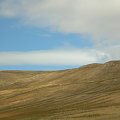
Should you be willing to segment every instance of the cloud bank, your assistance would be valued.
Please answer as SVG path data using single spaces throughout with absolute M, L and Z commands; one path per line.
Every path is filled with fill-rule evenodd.
M 101 60 L 107 58 L 105 57 L 109 57 L 107 55 L 101 52 L 93 50 L 82 50 L 76 49 L 78 50 L 73 49 L 75 50 L 53 50 L 39 51 L 23 52 L 0 52 L 0 66 L 9 65 L 46 65 L 50 66 L 61 65 L 72 65 L 70 66 L 80 65 L 78 66 L 84 65 L 89 63 L 98 62 L 98 60 Z
M 67 0 L 59 0 L 61 1 L 55 0 L 22 0 L 18 1 L 14 0 L 2 0 L 0 4 L 0 16 L 9 17 L 19 17 L 24 23 L 39 26 L 47 27 L 53 30 L 55 30 L 68 33 L 79 33 L 84 35 L 89 34 L 87 35 L 92 35 L 95 39 L 98 38 L 103 38 L 99 40 L 103 40 L 102 43 L 110 42 L 117 42 L 120 38 L 119 32 L 120 30 L 120 1 L 118 0 Z
M 99 51 L 104 54 L 107 55 L 107 60 L 120 59 L 120 53 L 119 55 L 120 47 L 120 0 L 66 0 L 1 0 L 0 3 L 0 16 L 2 17 L 15 18 L 19 18 L 19 19 L 23 24 L 32 25 L 38 27 L 44 27 L 49 29 L 49 30 L 61 32 L 66 33 L 76 33 L 85 36 L 91 36 L 93 40 L 95 45 L 95 49 L 94 54 L 90 52 L 78 52 L 74 54 L 73 53 L 72 51 L 63 53 L 59 53 L 60 55 L 59 57 L 57 53 L 59 51 L 53 52 L 45 52 L 44 54 L 40 52 L 39 55 L 38 53 L 32 54 L 34 53 L 23 53 L 23 57 L 20 52 L 16 54 L 14 53 L 5 53 L 5 56 L 2 57 L 5 58 L 10 55 L 16 56 L 16 60 L 14 61 L 22 61 L 27 64 L 31 61 L 31 65 L 32 64 L 32 60 L 27 59 L 26 54 L 27 54 L 28 58 L 32 57 L 33 61 L 37 63 L 43 59 L 44 58 L 43 62 L 40 62 L 40 64 L 47 64 L 47 63 L 51 64 L 56 63 L 57 65 L 56 60 L 59 64 L 63 64 L 62 60 L 66 64 L 81 64 L 83 63 L 79 61 L 94 62 L 99 61 L 100 58 L 101 60 L 101 54 L 99 58 L 95 56 L 96 53 L 95 51 Z M 0 64 L 5 64 L 4 61 L 1 60 Z M 4 54 L 0 53 L 0 56 Z M 53 57 L 54 55 L 55 59 L 50 57 Z M 48 61 L 46 63 L 45 61 L 48 59 Z M 19 58 L 18 55 L 22 57 Z M 37 60 L 37 55 L 38 55 L 38 59 Z M 9 61 L 12 61 L 12 57 L 11 60 Z M 69 53 L 72 52 L 72 54 Z M 25 60 L 22 59 L 25 58 Z M 35 54 L 35 59 L 34 57 Z

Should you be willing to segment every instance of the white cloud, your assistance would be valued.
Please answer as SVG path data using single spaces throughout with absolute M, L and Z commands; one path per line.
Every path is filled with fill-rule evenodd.
M 84 36 L 88 35 L 92 36 L 93 39 L 95 44 L 96 50 L 100 50 L 102 54 L 103 53 L 107 54 L 107 58 L 108 60 L 115 59 L 120 59 L 120 53 L 119 55 L 120 47 L 120 0 L 2 0 L 0 3 L 0 16 L 3 17 L 19 17 L 21 21 L 25 24 L 32 25 L 39 27 L 46 27 L 50 29 L 51 30 L 53 30 L 66 33 L 77 33 Z M 86 61 L 87 64 L 87 60 L 93 62 L 98 60 L 95 59 L 99 59 L 94 56 L 85 52 L 85 53 L 79 53 L 84 57 L 77 56 L 78 54 L 76 53 L 73 58 L 69 53 L 64 53 L 65 57 L 63 57 L 64 61 L 68 60 L 67 65 L 70 61 L 67 59 L 76 59 L 76 63 L 73 64 L 75 64 L 79 63 L 79 60 Z M 48 52 L 43 55 L 46 61 L 48 54 L 48 58 L 52 56 L 57 56 L 56 59 L 55 59 L 48 63 L 52 64 L 52 61 L 58 61 L 59 56 L 54 52 L 54 54 L 50 54 L 50 56 L 49 57 Z M 16 55 L 16 59 L 18 59 L 17 56 L 18 52 Z M 59 64 L 62 64 L 62 60 L 61 63 L 59 60 Z M 13 55 L 13 52 L 9 54 Z M 28 53 L 24 53 L 25 55 L 27 54 L 28 56 Z M 17 61 L 24 61 L 20 59 L 20 60 Z M 83 54 L 87 55 L 85 57 Z M 45 61 L 42 63 L 45 64 Z M 38 63 L 37 59 L 36 63 Z
M 120 45 L 114 45 L 116 46 L 112 45 L 114 46 L 110 46 L 103 49 L 104 53 L 106 53 L 108 56 L 107 60 L 119 60 L 120 58 Z
M 22 20 L 26 23 L 34 25 L 39 26 L 49 27 L 51 29 L 69 33 L 79 33 L 84 35 L 89 34 L 96 38 L 101 38 L 105 40 L 103 41 L 118 41 L 120 38 L 119 32 L 120 30 L 120 1 L 118 0 L 67 0 L 59 0 L 61 1 L 55 0 L 22 0 L 18 1 L 14 0 L 2 0 L 4 1 L 0 3 L 0 14 L 1 16 L 12 17 L 21 17 Z
M 0 52 L 0 66 L 9 65 L 49 65 L 47 66 L 53 65 L 51 66 L 60 65 L 80 65 L 78 66 L 84 65 L 90 63 L 94 63 L 102 60 L 106 58 L 107 56 L 108 55 L 101 52 L 94 50 L 84 50 L 78 49 L 66 50 L 62 50 L 58 49 L 60 50 L 54 50 L 38 51 L 21 52 Z

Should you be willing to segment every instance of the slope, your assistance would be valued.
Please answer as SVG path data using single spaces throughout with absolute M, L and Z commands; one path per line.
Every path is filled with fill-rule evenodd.
M 44 72 L 40 71 L 35 72 L 31 71 L 0 71 L 0 120 L 81 120 L 120 120 L 120 61 L 111 61 L 104 64 L 92 64 L 84 66 L 79 68 L 59 71 L 48 71 Z

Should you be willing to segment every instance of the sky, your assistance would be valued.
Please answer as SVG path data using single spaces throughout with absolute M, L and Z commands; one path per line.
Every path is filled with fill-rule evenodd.
M 107 61 L 120 59 L 120 32 L 120 1 L 118 0 L 59 0 L 19 0 L 0 0 L 0 70 L 57 70 L 73 68 L 82 66 L 87 64 L 96 63 L 103 63 Z

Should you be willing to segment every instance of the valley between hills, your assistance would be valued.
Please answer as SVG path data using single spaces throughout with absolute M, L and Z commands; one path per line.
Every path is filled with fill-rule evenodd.
M 112 61 L 102 64 L 91 64 L 83 66 L 79 68 L 65 70 L 55 71 L 0 71 L 0 120 L 120 120 L 120 61 Z

